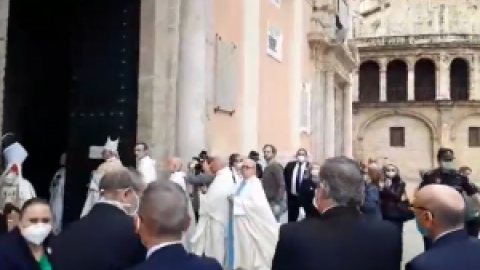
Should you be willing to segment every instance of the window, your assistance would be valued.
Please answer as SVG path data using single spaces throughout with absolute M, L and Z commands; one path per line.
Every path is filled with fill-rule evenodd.
M 270 0 L 275 6 L 280 7 L 282 1 L 280 0 Z
M 468 139 L 469 147 L 480 147 L 480 127 L 469 127 L 468 134 Z
M 403 127 L 390 127 L 390 146 L 393 147 L 405 147 L 405 128 Z
M 267 40 L 267 54 L 277 60 L 281 61 L 282 55 L 282 47 L 283 37 L 279 28 L 274 26 L 270 26 L 268 27 Z
M 311 129 L 311 83 L 307 83 L 305 81 L 302 85 L 300 101 L 300 131 L 303 132 L 309 133 Z

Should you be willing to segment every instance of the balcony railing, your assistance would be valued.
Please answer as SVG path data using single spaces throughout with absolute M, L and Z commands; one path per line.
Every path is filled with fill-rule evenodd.
M 424 34 L 426 35 L 404 36 L 397 36 L 375 37 L 364 37 L 355 39 L 356 44 L 359 48 L 372 47 L 382 47 L 386 46 L 389 47 L 394 46 L 417 45 L 439 44 L 444 43 L 459 43 L 476 45 L 480 45 L 480 35 L 476 34 Z

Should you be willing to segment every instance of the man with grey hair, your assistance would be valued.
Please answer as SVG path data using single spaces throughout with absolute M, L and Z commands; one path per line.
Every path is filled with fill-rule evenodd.
M 132 216 L 137 214 L 140 198 L 145 188 L 145 184 L 141 177 L 141 173 L 133 169 L 122 168 L 106 172 L 100 182 L 99 189 L 101 199 L 95 204 L 87 215 L 67 227 L 53 240 L 51 247 L 54 251 L 51 255 L 52 269 L 82 270 L 86 269 L 107 270 L 120 270 L 132 267 L 145 259 L 146 251 L 135 231 L 134 221 Z
M 228 166 L 229 163 L 219 157 L 213 157 L 208 160 L 208 170 L 215 175 L 215 178 L 209 187 L 206 194 L 201 194 L 200 201 L 199 218 L 194 235 L 191 240 L 192 252 L 198 255 L 203 255 L 212 257 L 224 265 L 226 253 L 225 238 L 225 229 L 228 223 L 229 205 L 229 198 L 235 191 L 234 175 Z
M 478 269 L 480 262 L 480 243 L 477 238 L 469 237 L 464 227 L 465 208 L 466 206 L 465 201 L 461 194 L 452 187 L 442 184 L 431 184 L 423 187 L 416 193 L 415 203 L 412 208 L 414 209 L 419 227 L 427 237 L 432 240 L 432 245 L 428 250 L 411 260 L 406 266 L 406 270 L 439 270 L 462 269 Z
M 177 185 L 170 181 L 156 181 L 151 183 L 145 191 L 141 200 L 139 211 L 135 224 L 143 244 L 148 249 L 146 261 L 131 270 L 177 269 L 188 270 L 222 270 L 221 266 L 217 261 L 212 258 L 196 256 L 188 253 L 182 245 L 181 240 L 183 234 L 187 229 L 191 220 L 188 213 L 188 203 L 185 192 Z
M 298 222 L 282 225 L 278 242 L 272 264 L 272 270 L 290 270 L 292 265 L 296 265 L 303 270 L 315 270 L 320 268 L 324 270 L 399 270 L 401 266 L 401 236 L 398 229 L 387 221 L 368 219 L 364 217 L 359 208 L 363 202 L 364 194 L 364 181 L 360 166 L 356 161 L 346 157 L 335 157 L 326 160 L 320 169 L 319 180 L 315 192 L 314 205 L 321 214 L 318 218 L 305 219 Z M 344 251 L 339 258 L 331 255 Z

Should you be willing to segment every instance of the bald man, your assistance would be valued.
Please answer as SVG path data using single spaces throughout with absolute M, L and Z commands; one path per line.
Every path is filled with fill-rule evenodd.
M 271 264 L 278 238 L 279 230 L 279 225 L 271 209 L 263 188 L 261 181 L 257 178 L 256 167 L 256 162 L 251 159 L 244 159 L 242 163 L 241 172 L 244 180 L 239 183 L 233 195 L 229 197 L 231 208 L 227 230 L 227 262 L 226 269 L 271 269 Z
M 480 265 L 480 243 L 478 239 L 469 236 L 464 228 L 465 206 L 465 201 L 461 194 L 453 188 L 445 185 L 437 184 L 430 184 L 417 191 L 414 209 L 418 224 L 423 233 L 433 241 L 431 246 L 428 250 L 411 260 L 406 266 L 406 270 L 449 270 L 454 269 L 458 270 L 477 269 Z
M 183 235 L 182 242 L 186 250 L 190 252 L 190 240 L 193 235 L 195 231 L 195 215 L 194 211 L 187 187 L 186 178 L 186 174 L 181 171 L 183 164 L 181 159 L 177 157 L 171 157 L 166 159 L 164 163 L 166 168 L 170 173 L 169 180 L 178 185 L 184 192 L 187 200 L 188 206 L 188 211 L 189 217 L 191 221 L 188 228 Z
M 138 142 L 140 143 L 137 143 L 134 149 L 136 158 L 137 167 L 138 171 L 140 171 L 143 177 L 143 179 L 147 184 L 156 180 L 157 178 L 156 163 L 154 159 L 150 158 L 149 153 L 149 148 L 147 144 L 143 142 Z
M 209 171 L 216 176 L 205 194 L 200 194 L 200 198 L 199 219 L 197 224 L 195 233 L 191 240 L 192 248 L 192 252 L 198 255 L 203 255 L 215 258 L 221 263 L 224 263 L 226 253 L 225 240 L 226 235 L 225 230 L 228 222 L 229 204 L 228 197 L 233 194 L 236 186 L 233 180 L 233 176 L 232 172 L 228 166 L 228 161 L 218 157 L 213 157 L 209 159 L 207 171 Z

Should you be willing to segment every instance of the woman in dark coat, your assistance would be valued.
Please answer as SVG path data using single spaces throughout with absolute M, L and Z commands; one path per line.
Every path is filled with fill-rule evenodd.
M 48 202 L 39 198 L 33 198 L 25 202 L 20 212 L 20 218 L 18 226 L 14 228 L 9 232 L 0 237 L 0 269 L 11 270 L 52 270 L 49 260 L 49 253 L 51 252 L 47 245 L 51 236 L 51 226 L 52 214 Z

